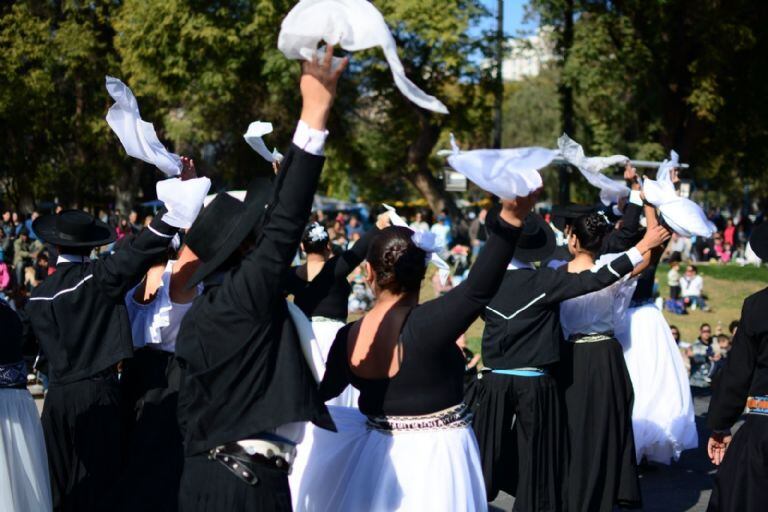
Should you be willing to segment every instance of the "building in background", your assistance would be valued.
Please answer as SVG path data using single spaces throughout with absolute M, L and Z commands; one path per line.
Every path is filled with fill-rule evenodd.
M 502 76 L 504 81 L 520 81 L 527 77 L 533 77 L 538 76 L 542 69 L 549 63 L 556 60 L 555 49 L 555 44 L 552 27 L 540 27 L 534 35 L 522 38 L 510 38 L 507 43 L 507 55 L 502 63 Z

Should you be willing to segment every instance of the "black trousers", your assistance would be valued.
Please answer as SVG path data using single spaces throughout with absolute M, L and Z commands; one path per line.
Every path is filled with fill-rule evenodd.
M 233 512 L 248 511 L 271 512 L 288 512 L 292 510 L 291 497 L 287 474 L 278 470 L 257 465 L 250 467 L 258 480 L 257 484 L 250 485 L 239 479 L 219 462 L 208 458 L 206 454 L 202 454 L 185 458 L 179 497 L 179 511 L 184 512 Z
M 525 377 L 491 373 L 485 373 L 473 391 L 473 397 L 468 402 L 474 413 L 473 427 L 479 444 L 488 501 L 495 499 L 500 489 L 516 497 L 514 510 L 559 511 L 565 457 L 561 402 L 556 382 L 553 376 Z
M 42 423 L 48 457 L 54 510 L 67 512 L 72 511 L 81 512 L 113 510 L 115 501 L 115 492 L 122 461 L 121 452 L 120 392 L 116 374 L 103 378 L 51 386 L 45 399 L 42 417 Z

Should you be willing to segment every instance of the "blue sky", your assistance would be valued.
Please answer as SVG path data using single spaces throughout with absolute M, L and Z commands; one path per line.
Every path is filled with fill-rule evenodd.
M 525 6 L 529 3 L 525 0 L 504 0 L 504 22 L 505 32 L 510 35 L 515 35 L 522 30 L 529 31 L 535 28 L 536 24 L 535 22 L 524 23 L 523 20 L 525 13 Z M 497 0 L 481 0 L 495 16 L 497 5 Z M 489 23 L 495 24 L 495 21 L 489 20 Z

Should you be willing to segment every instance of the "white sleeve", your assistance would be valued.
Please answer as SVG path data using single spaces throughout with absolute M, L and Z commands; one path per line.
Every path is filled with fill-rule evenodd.
M 326 130 L 322 131 L 311 128 L 308 124 L 300 120 L 293 137 L 293 143 L 303 150 L 311 154 L 318 156 L 324 155 L 324 146 L 329 132 Z

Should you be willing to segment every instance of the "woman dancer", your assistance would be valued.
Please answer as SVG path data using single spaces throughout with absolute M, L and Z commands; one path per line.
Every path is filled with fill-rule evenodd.
M 678 460 L 683 450 L 697 448 L 698 437 L 688 375 L 667 321 L 654 303 L 653 290 L 656 269 L 664 247 L 659 247 L 652 252 L 650 264 L 637 278 L 637 285 L 624 322 L 616 327 L 616 335 L 623 345 L 625 362 L 630 375 L 634 391 L 634 405 L 632 411 L 632 420 L 637 461 L 646 460 L 669 465 L 671 459 Z M 658 225 L 655 209 L 649 205 L 645 205 L 645 213 L 648 229 Z
M 18 316 L 5 301 L 0 301 L 0 324 L 2 328 L 0 335 L 0 511 L 48 511 L 52 509 L 51 491 L 45 445 L 39 415 L 33 399 L 27 388 L 27 371 L 22 356 L 22 324 Z
M 572 512 L 610 512 L 616 504 L 624 506 L 640 506 L 641 500 L 635 456 L 631 417 L 633 398 L 632 385 L 624 360 L 621 346 L 614 337 L 615 326 L 619 324 L 634 290 L 634 282 L 625 278 L 607 288 L 561 303 L 560 310 L 561 323 L 567 343 L 561 355 L 561 384 L 563 388 L 570 455 L 564 489 L 564 508 Z M 567 271 L 575 273 L 590 269 L 597 271 L 620 255 L 605 255 L 596 262 L 596 256 L 611 225 L 602 214 L 594 213 L 577 218 L 568 241 L 569 250 L 575 258 L 567 264 Z M 644 260 L 630 275 L 638 275 L 650 262 L 650 251 L 643 255 Z
M 320 389 L 322 398 L 329 399 L 341 393 L 350 383 L 360 390 L 360 412 L 349 408 L 332 408 L 338 434 L 319 431 L 300 490 L 300 510 L 486 510 L 487 506 L 477 444 L 470 426 L 467 407 L 462 403 L 465 362 L 455 340 L 469 327 L 496 292 L 516 244 L 522 222 L 536 199 L 536 194 L 503 203 L 501 214 L 489 213 L 487 224 L 491 236 L 467 280 L 444 296 L 419 306 L 419 290 L 426 271 L 427 249 L 434 248 L 434 236 L 399 227 L 386 228 L 372 243 L 367 256 L 368 279 L 377 297 L 376 305 L 366 316 L 340 330 L 329 353 L 327 370 Z M 328 435 L 328 442 L 318 442 Z

